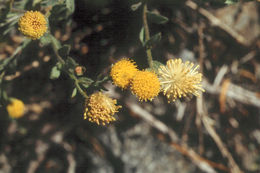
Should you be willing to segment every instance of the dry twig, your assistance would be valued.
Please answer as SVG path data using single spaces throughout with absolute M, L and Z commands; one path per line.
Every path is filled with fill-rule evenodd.
M 236 40 L 244 45 L 248 45 L 249 44 L 246 38 L 245 38 L 240 34 L 232 28 L 226 24 L 224 23 L 207 10 L 198 6 L 196 3 L 190 0 L 188 0 L 185 5 L 194 10 L 198 10 L 198 12 L 209 20 L 212 24 L 213 25 L 217 26 L 228 33 L 229 34 Z
M 226 93 L 226 96 L 239 102 L 249 105 L 254 105 L 252 106 L 260 107 L 260 97 L 256 94 L 258 93 L 250 91 L 232 83 L 230 83 Z M 210 84 L 205 80 L 203 80 L 203 87 L 205 88 L 206 92 L 213 94 L 220 94 L 221 92 L 221 87 L 215 86 Z
M 221 92 L 219 98 L 220 108 L 220 112 L 223 113 L 226 111 L 226 95 L 230 82 L 230 80 L 229 79 L 225 79 L 223 82 L 221 89 Z
M 213 126 L 214 123 L 213 120 L 208 117 L 208 115 L 207 110 L 203 101 L 203 97 L 199 97 L 201 98 L 197 98 L 197 110 L 202 120 L 203 124 L 206 129 L 217 145 L 223 156 L 224 157 L 228 159 L 228 163 L 230 168 L 231 173 L 242 173 L 242 172 L 236 163 L 229 151 L 228 151 L 226 147 L 219 136 L 216 132 Z
M 168 127 L 162 122 L 158 120 L 151 114 L 147 111 L 145 110 L 137 104 L 132 102 L 127 102 L 126 104 L 129 109 L 136 114 L 141 118 L 148 123 L 153 127 L 163 133 L 168 135 L 171 139 L 171 146 L 182 153 L 183 154 L 187 156 L 202 170 L 209 173 L 216 173 L 215 168 L 227 171 L 229 169 L 224 166 L 224 165 L 213 162 L 201 157 L 197 154 L 192 149 L 187 147 L 183 147 L 178 144 L 180 140 L 174 131 Z

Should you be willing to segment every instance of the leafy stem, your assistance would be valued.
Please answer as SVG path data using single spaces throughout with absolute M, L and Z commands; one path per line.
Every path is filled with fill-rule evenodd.
M 58 49 L 61 47 L 59 41 L 55 39 L 52 35 L 52 47 L 56 56 L 58 61 L 62 64 L 63 67 L 66 66 L 66 63 L 60 55 L 59 56 Z M 68 75 L 74 82 L 75 86 L 79 92 L 83 97 L 87 99 L 88 97 L 87 95 L 80 86 L 78 78 L 72 73 L 69 70 L 65 69 L 64 70 Z
M 68 72 L 67 73 L 70 77 L 70 78 L 74 80 L 74 83 L 77 89 L 84 98 L 87 99 L 88 98 L 87 94 L 83 91 L 79 84 L 79 82 L 76 76 L 75 75 Z

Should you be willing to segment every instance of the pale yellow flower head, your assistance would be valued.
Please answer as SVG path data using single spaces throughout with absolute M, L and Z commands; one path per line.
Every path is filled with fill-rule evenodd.
M 130 85 L 131 81 L 133 78 L 135 74 L 138 70 L 137 67 L 134 62 L 128 59 L 124 58 L 122 59 L 113 65 L 112 64 L 110 75 L 112 78 L 114 84 L 123 89 L 125 89 Z
M 17 99 L 12 99 L 10 103 L 8 104 L 6 108 L 8 113 L 11 118 L 19 118 L 23 116 L 25 112 L 25 106 L 23 102 L 21 100 Z
M 139 99 L 141 101 L 145 101 L 150 100 L 150 101 L 155 97 L 157 96 L 160 91 L 160 84 L 159 80 L 157 76 L 154 72 L 146 71 L 138 71 L 134 77 L 132 81 L 131 86 L 132 93 L 136 95 Z
M 163 92 L 167 97 L 169 102 L 174 101 L 178 98 L 185 97 L 189 95 L 192 95 L 199 96 L 199 91 L 204 91 L 204 90 L 201 83 L 202 79 L 202 74 L 198 72 L 199 65 L 198 67 L 198 65 L 194 67 L 194 64 L 188 61 L 187 60 L 184 64 L 181 59 L 171 59 L 167 61 L 166 66 L 162 66 L 158 69 L 160 84 L 161 82 L 161 88 Z
M 93 94 L 86 100 L 86 102 L 84 115 L 84 119 L 88 119 L 89 121 L 97 124 L 100 125 L 100 124 L 105 125 L 110 123 L 111 122 L 116 120 L 114 116 L 115 113 L 119 111 L 117 110 L 122 107 L 118 105 L 117 106 L 117 100 L 111 98 L 101 92 L 97 92 Z
M 18 29 L 26 36 L 34 40 L 39 38 L 44 35 L 44 34 L 47 30 L 47 22 L 44 16 L 41 12 L 37 11 L 28 11 L 20 18 L 18 23 L 19 27 Z

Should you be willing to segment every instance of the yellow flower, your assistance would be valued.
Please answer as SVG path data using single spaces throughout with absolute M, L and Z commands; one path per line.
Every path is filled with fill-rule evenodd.
M 108 124 L 111 122 L 116 120 L 114 116 L 113 116 L 118 110 L 122 106 L 117 106 L 117 100 L 111 98 L 101 92 L 97 92 L 97 93 L 92 94 L 86 101 L 84 116 L 84 119 L 88 119 L 91 122 L 97 123 L 98 125 L 102 124 L 103 125 Z
M 19 118 L 23 116 L 25 111 L 25 107 L 23 102 L 21 100 L 17 99 L 12 99 L 10 104 L 8 104 L 6 108 L 8 113 L 11 118 Z
M 123 89 L 127 88 L 131 82 L 131 81 L 135 74 L 138 70 L 137 67 L 134 62 L 128 59 L 124 58 L 123 58 L 112 66 L 111 70 L 110 75 L 112 78 L 114 84 Z
M 47 30 L 47 22 L 44 16 L 41 12 L 37 11 L 28 11 L 20 18 L 18 23 L 19 27 L 18 29 L 26 36 L 34 40 L 37 39 L 39 39 Z
M 204 91 L 201 84 L 202 78 L 202 74 L 198 72 L 199 65 L 197 65 L 194 69 L 194 64 L 188 61 L 184 63 L 183 63 L 181 59 L 174 59 L 176 60 L 170 59 L 172 60 L 168 60 L 166 66 L 162 66 L 158 69 L 160 84 L 161 82 L 161 88 L 163 92 L 167 97 L 169 102 L 174 101 L 178 98 L 185 97 L 192 94 L 196 96 L 199 96 L 199 91 Z
M 132 81 L 131 86 L 132 93 L 133 93 L 138 97 L 140 101 L 145 101 L 150 100 L 150 101 L 155 97 L 157 96 L 160 91 L 160 83 L 158 78 L 156 74 L 152 72 L 148 71 L 138 71 Z

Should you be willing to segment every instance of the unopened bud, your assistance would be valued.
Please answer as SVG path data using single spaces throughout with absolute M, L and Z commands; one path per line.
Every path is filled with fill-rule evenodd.
M 75 69 L 75 72 L 77 76 L 79 76 L 83 75 L 86 70 L 85 67 L 81 66 L 77 66 Z

